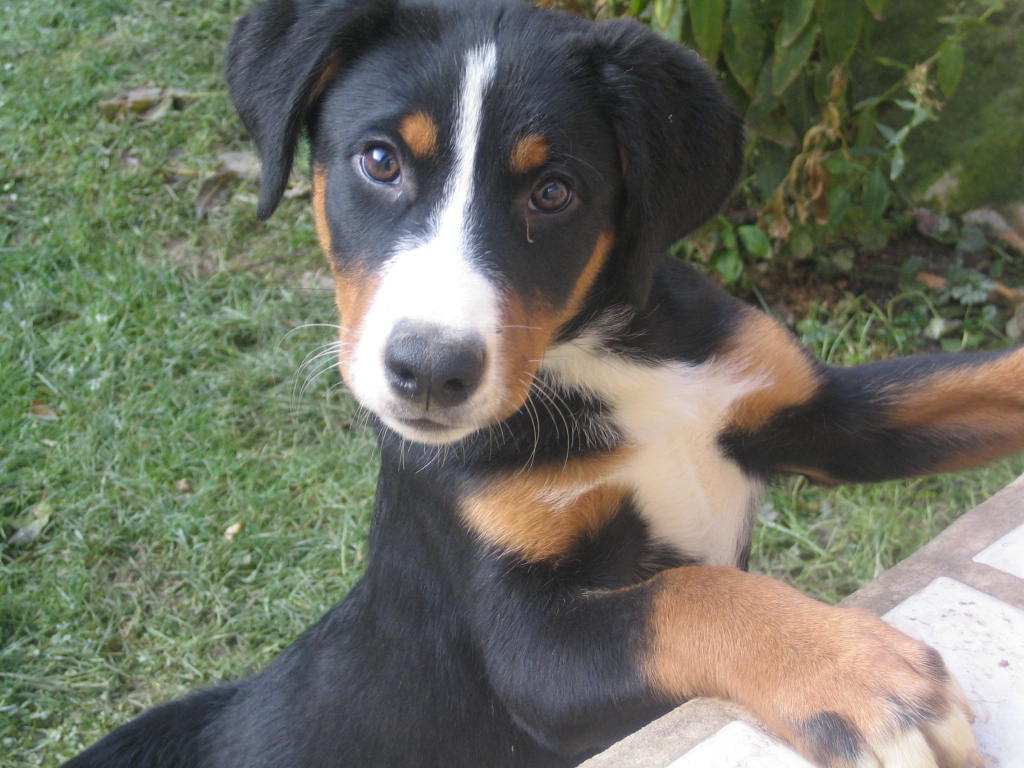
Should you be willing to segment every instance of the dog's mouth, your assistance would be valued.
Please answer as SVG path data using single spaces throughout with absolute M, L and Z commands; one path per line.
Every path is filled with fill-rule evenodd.
M 399 416 L 378 411 L 377 414 L 383 423 L 408 441 L 432 445 L 443 445 L 456 442 L 480 429 L 483 425 L 474 423 L 466 424 L 437 418 Z
M 451 429 L 451 427 L 431 419 L 423 418 L 416 418 L 414 419 L 399 419 L 400 423 L 406 428 L 430 433 L 439 432 L 443 432 Z
M 416 439 L 421 442 L 452 442 L 450 435 L 463 431 L 464 428 L 457 425 L 445 423 L 435 419 L 420 417 L 422 418 L 396 418 L 399 427 L 398 431 L 411 439 Z

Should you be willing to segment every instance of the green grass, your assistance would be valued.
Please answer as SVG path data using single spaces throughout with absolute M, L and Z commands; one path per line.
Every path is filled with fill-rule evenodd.
M 288 200 L 268 225 L 253 221 L 255 187 L 244 183 L 231 201 L 197 221 L 195 198 L 221 152 L 250 149 L 221 86 L 219 64 L 230 21 L 244 10 L 241 0 L 196 4 L 96 0 L 71 4 L 14 2 L 0 19 L 0 767 L 53 765 L 145 707 L 186 691 L 260 667 L 343 594 L 359 575 L 376 470 L 372 441 L 334 375 L 302 362 L 333 336 L 331 329 L 307 326 L 333 321 L 332 295 L 324 283 L 306 200 Z M 837 599 L 927 540 L 940 527 L 1021 471 L 1019 460 L 969 475 L 829 492 L 788 481 L 773 492 L 755 548 L 757 566 L 828 599 Z M 921 317 L 853 301 L 807 318 L 800 329 L 817 350 L 833 361 L 851 362 L 913 351 Z M 101 119 L 96 104 L 126 88 L 174 87 L 197 95 L 193 104 L 151 123 Z M 46 523 L 33 541 L 16 540 L 32 519 Z M 1004 343 L 996 331 L 978 326 L 989 344 Z M 224 533 L 234 524 L 242 527 L 230 542 Z

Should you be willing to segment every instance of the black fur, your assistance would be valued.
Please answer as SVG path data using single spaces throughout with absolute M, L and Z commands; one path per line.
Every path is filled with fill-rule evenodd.
M 834 712 L 822 712 L 799 726 L 812 746 L 812 751 L 817 761 L 823 764 L 830 764 L 833 759 L 839 759 L 844 764 L 852 764 L 863 756 L 863 739 L 857 728 L 844 717 Z

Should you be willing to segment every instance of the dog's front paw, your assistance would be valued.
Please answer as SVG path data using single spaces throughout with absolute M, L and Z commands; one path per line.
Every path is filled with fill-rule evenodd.
M 815 763 L 828 768 L 964 768 L 982 765 L 969 724 L 973 717 L 961 689 L 949 673 L 937 650 L 910 638 L 868 613 L 846 609 L 832 609 L 828 626 L 811 638 L 793 640 L 792 675 L 786 677 L 779 692 L 765 691 L 768 722 Z

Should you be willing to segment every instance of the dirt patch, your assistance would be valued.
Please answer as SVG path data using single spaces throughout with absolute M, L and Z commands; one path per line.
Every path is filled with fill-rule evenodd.
M 980 248 L 974 252 L 961 250 L 954 244 L 941 242 L 913 232 L 896 237 L 880 250 L 872 251 L 847 247 L 831 249 L 818 259 L 795 262 L 779 259 L 769 264 L 763 272 L 753 275 L 750 288 L 737 294 L 749 301 L 757 302 L 761 296 L 790 326 L 807 314 L 813 306 L 832 307 L 851 294 L 864 296 L 883 306 L 912 288 L 937 291 L 935 284 L 917 279 L 921 272 L 944 279 L 948 274 L 969 270 L 1002 285 L 1024 288 L 1024 258 L 1012 255 L 1001 255 L 989 248 Z M 844 257 L 851 260 L 843 272 L 821 266 L 830 263 L 829 254 L 843 249 Z M 1005 300 L 999 310 L 1009 316 L 1013 312 L 1012 302 Z

